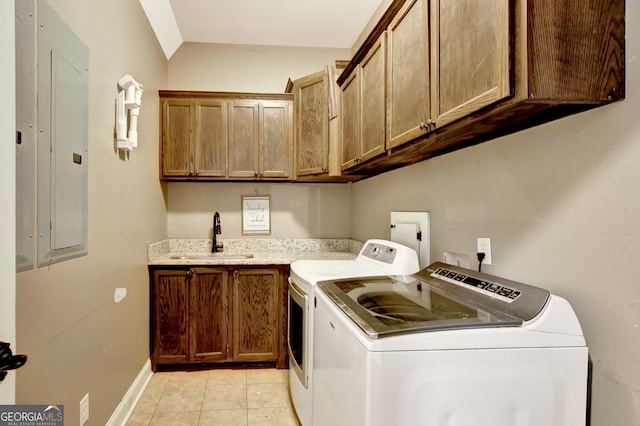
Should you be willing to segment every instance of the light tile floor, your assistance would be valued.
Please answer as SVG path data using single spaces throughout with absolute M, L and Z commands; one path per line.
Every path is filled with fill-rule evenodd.
M 127 426 L 152 425 L 255 426 L 300 426 L 288 395 L 288 370 L 266 369 L 218 369 L 214 370 L 185 372 L 155 372 L 128 420 Z

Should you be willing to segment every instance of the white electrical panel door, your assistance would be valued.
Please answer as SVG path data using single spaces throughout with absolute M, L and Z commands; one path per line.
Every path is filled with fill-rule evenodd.
M 88 75 L 89 50 L 56 13 L 46 0 L 38 0 L 38 129 L 37 135 L 38 167 L 38 265 L 42 266 L 87 254 L 88 178 Z
M 80 121 L 86 118 L 85 109 L 86 94 L 84 88 L 83 70 L 71 63 L 69 59 L 53 49 L 51 55 L 51 78 L 52 82 L 51 111 L 52 116 L 51 135 L 50 179 L 52 192 L 51 203 L 51 248 L 55 250 L 82 245 L 84 238 L 83 215 L 83 204 L 86 200 L 83 196 L 83 162 L 86 161 L 85 148 L 86 135 L 85 124 Z

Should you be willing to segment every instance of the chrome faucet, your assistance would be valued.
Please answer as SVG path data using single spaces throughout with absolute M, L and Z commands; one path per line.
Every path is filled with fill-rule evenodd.
M 212 253 L 219 252 L 223 251 L 223 243 L 218 244 L 217 239 L 217 235 L 221 234 L 220 216 L 218 212 L 215 212 L 213 217 L 212 240 Z

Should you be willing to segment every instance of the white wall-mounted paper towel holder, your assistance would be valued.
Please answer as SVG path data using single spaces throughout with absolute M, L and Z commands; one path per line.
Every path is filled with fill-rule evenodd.
M 139 114 L 143 89 L 143 85 L 139 83 L 129 74 L 125 74 L 118 82 L 119 93 L 116 99 L 116 138 L 117 148 L 130 151 L 137 148 L 138 137 L 137 128 L 137 121 Z

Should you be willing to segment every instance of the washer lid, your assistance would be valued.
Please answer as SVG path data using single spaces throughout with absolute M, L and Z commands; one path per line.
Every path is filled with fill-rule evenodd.
M 546 290 L 520 283 L 441 263 L 435 263 L 411 277 L 415 279 L 409 282 L 390 277 L 351 278 L 319 282 L 318 286 L 338 307 L 370 337 L 375 338 L 384 336 L 429 331 L 469 328 L 506 327 L 520 326 L 538 316 L 544 309 L 551 295 Z
M 346 279 L 320 282 L 318 286 L 338 307 L 370 337 L 375 338 L 392 335 L 429 331 L 465 328 L 519 326 L 523 323 L 522 319 L 490 308 L 476 305 L 445 290 L 416 280 L 409 283 L 397 280 L 392 277 L 371 277 Z

